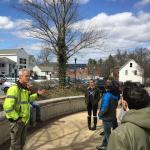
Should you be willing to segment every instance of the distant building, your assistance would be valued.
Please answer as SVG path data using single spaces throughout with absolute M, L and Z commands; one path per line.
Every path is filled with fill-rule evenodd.
M 143 84 L 144 82 L 144 71 L 143 69 L 135 60 L 131 59 L 125 63 L 121 68 L 115 68 L 112 73 L 111 75 L 116 79 L 117 79 L 122 82 L 124 82 L 128 81 L 135 82 Z
M 33 55 L 29 55 L 29 64 L 28 68 L 31 70 L 33 70 L 33 67 L 36 66 L 36 60 L 34 56 Z
M 67 64 L 67 69 L 74 69 L 72 70 L 77 69 L 81 68 L 82 69 L 87 68 L 87 64 Z
M 57 63 L 50 63 L 49 65 L 45 66 L 37 65 L 33 67 L 33 72 L 37 74 L 39 76 L 48 76 L 49 74 L 49 77 L 54 78 L 55 77 L 56 78 L 58 74 L 58 70 Z
M 19 69 L 25 68 L 29 68 L 31 71 L 34 65 L 35 67 L 36 62 L 34 56 L 30 55 L 22 48 L 18 49 L 6 49 L 0 50 L 0 58 L 6 58 L 13 61 L 14 62 L 15 62 L 14 70 L 15 68 L 18 72 Z M 11 70 L 11 68 L 9 69 L 8 65 L 6 63 L 7 68 L 8 66 L 7 71 L 8 70 Z
M 29 56 L 26 51 L 22 48 L 20 49 L 10 49 L 0 50 L 0 58 L 3 57 L 7 57 L 5 58 L 11 59 L 11 60 L 16 62 L 17 68 L 18 69 L 24 68 L 28 68 L 29 64 Z
M 86 64 L 68 64 L 67 67 L 67 71 L 66 76 L 71 78 L 75 78 L 75 70 L 76 72 L 76 78 L 79 79 L 83 79 L 88 77 L 88 69 Z
M 1 57 L 0 60 L 0 74 L 5 74 L 3 75 L 14 77 L 15 71 L 16 62 L 10 59 L 5 57 Z

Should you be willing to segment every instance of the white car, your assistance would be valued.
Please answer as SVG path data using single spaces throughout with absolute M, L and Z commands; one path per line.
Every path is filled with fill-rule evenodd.
M 38 76 L 37 79 L 34 80 L 34 82 L 43 82 L 48 80 L 46 76 Z

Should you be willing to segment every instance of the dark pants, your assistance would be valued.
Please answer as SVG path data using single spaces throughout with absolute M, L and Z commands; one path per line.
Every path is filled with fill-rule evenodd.
M 118 126 L 117 118 L 116 115 L 117 117 L 116 113 L 116 109 L 115 112 L 114 118 L 112 122 L 113 129 L 117 128 Z
M 36 102 L 31 102 L 30 105 L 30 121 L 33 122 L 34 122 L 33 115 L 33 109 L 37 110 L 36 111 L 36 121 L 40 121 L 41 120 L 40 111 L 40 107 L 38 103 Z
M 88 119 L 88 124 L 89 128 L 91 125 L 91 121 L 92 111 L 93 113 L 94 127 L 96 127 L 97 123 L 97 109 L 98 105 L 94 105 L 90 103 L 87 105 Z
M 91 118 L 92 112 L 93 110 L 93 116 L 97 117 L 97 110 L 98 106 L 96 105 L 94 105 L 90 103 L 87 105 L 88 116 L 90 116 Z
M 17 123 L 19 122 L 11 122 L 10 125 L 10 131 L 11 143 L 10 150 L 23 150 L 23 146 L 25 145 L 26 137 L 27 128 L 25 124 L 22 122 Z
M 108 142 L 110 134 L 111 134 L 112 122 L 107 121 L 103 121 L 104 135 L 102 143 L 102 147 L 103 146 L 107 147 Z
M 118 125 L 117 118 L 115 118 L 112 123 L 112 128 L 114 129 L 118 127 Z

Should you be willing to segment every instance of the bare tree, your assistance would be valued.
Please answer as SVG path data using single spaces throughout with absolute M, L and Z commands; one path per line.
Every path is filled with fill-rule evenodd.
M 40 53 L 37 58 L 37 62 L 43 65 L 47 65 L 51 63 L 50 62 L 52 58 L 52 53 L 50 49 L 48 49 L 44 48 L 44 49 L 40 51 Z
M 99 40 L 104 38 L 104 36 L 103 31 L 96 31 L 93 27 L 93 29 L 89 28 L 87 31 L 87 29 L 77 30 L 74 26 L 77 21 L 79 21 L 77 16 L 78 8 L 79 4 L 78 6 L 77 0 L 26 0 L 26 1 L 19 9 L 31 17 L 33 21 L 31 27 L 29 28 L 32 32 L 31 36 L 43 40 L 46 45 L 57 57 L 59 72 L 58 71 L 60 84 L 63 85 L 65 84 L 66 71 L 67 65 L 66 65 L 69 58 L 79 51 L 84 48 L 92 48 L 90 47 L 100 48 L 101 44 L 99 44 Z
M 97 63 L 98 62 L 94 59 L 89 59 L 88 62 L 88 67 L 89 75 L 92 75 L 92 79 L 94 77 Z

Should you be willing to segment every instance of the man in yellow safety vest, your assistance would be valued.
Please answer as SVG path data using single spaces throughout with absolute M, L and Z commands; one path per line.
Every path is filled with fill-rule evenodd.
M 38 98 L 38 95 L 41 95 L 45 93 L 45 90 L 38 90 L 37 93 L 30 95 L 30 93 L 27 87 L 30 77 L 30 70 L 24 68 L 19 71 L 19 81 L 16 82 L 16 84 L 14 84 L 8 89 L 7 93 L 3 106 L 4 110 L 6 114 L 6 118 L 10 121 L 10 133 L 11 143 L 10 150 L 23 150 L 23 146 L 25 145 L 26 133 L 27 125 L 29 121 L 30 117 L 30 103 Z

